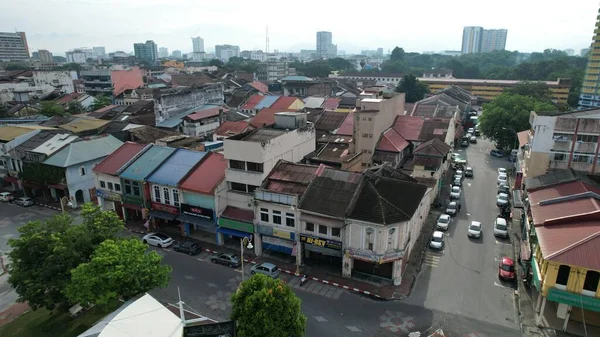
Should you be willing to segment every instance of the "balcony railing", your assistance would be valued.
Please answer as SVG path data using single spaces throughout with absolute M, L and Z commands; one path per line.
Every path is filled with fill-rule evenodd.
M 571 141 L 565 140 L 555 140 L 553 145 L 552 150 L 557 151 L 570 152 L 571 148 Z
M 595 154 L 597 144 L 592 142 L 580 142 L 582 143 L 577 142 L 574 151 L 578 152 L 585 153 Z
M 585 172 L 591 172 L 592 167 L 593 165 L 589 163 L 585 162 L 574 162 L 571 164 L 571 168 L 572 168 L 575 170 Z
M 550 161 L 549 168 L 554 169 L 566 169 L 568 166 L 568 162 L 566 161 L 556 161 L 552 160 L 554 161 Z

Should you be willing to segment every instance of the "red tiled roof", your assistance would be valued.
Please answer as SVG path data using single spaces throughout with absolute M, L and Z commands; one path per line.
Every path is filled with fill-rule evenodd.
M 59 104 L 64 104 L 68 103 L 82 95 L 81 93 L 73 92 L 73 93 L 65 95 L 56 100 L 56 103 Z
M 182 190 L 186 190 L 199 193 L 212 195 L 217 187 L 225 177 L 225 171 L 227 167 L 227 161 L 222 154 L 214 152 L 209 152 L 197 167 L 191 171 L 191 172 L 179 186 Z
M 414 155 L 425 156 L 429 156 L 442 157 L 446 156 L 451 149 L 451 147 L 436 137 L 432 139 L 419 145 L 414 151 Z
M 250 123 L 246 121 L 225 121 L 220 127 L 215 130 L 215 134 L 218 136 L 222 136 L 227 137 L 239 134 L 245 131 L 249 126 L 250 128 Z
M 559 197 L 577 194 L 587 192 L 594 192 L 600 195 L 600 189 L 593 186 L 585 183 L 581 181 L 573 181 L 569 182 L 544 188 L 530 192 L 528 194 L 529 201 L 531 205 L 535 205 L 542 201 Z
M 248 84 L 253 87 L 257 90 L 262 93 L 267 93 L 268 91 L 268 86 L 260 82 L 256 81 L 252 82 Z
M 136 89 L 144 86 L 143 80 L 143 76 L 142 72 L 139 67 L 131 67 L 131 70 L 119 70 L 111 71 L 111 78 L 113 85 L 113 94 L 115 97 L 118 96 L 125 91 L 131 89 Z
M 555 261 L 559 263 L 582 267 L 595 270 L 600 270 L 600 224 L 597 220 L 583 222 L 549 226 L 542 226 L 536 227 L 536 231 L 538 242 L 544 258 Z
M 384 132 L 381 136 L 379 141 L 376 147 L 376 150 L 391 152 L 400 152 L 404 150 L 409 144 L 403 137 L 392 128 L 390 128 Z
M 274 124 L 275 120 L 274 114 L 280 112 L 296 112 L 297 110 L 278 108 L 274 108 L 270 107 L 268 108 L 264 108 L 259 111 L 250 121 L 251 125 L 257 128 L 263 127 L 265 125 Z
M 592 197 L 581 197 L 583 198 L 543 205 L 538 204 L 531 204 L 530 210 L 531 210 L 534 225 L 537 226 L 543 225 L 550 220 L 561 219 L 565 220 L 571 218 L 594 212 L 599 212 L 600 208 L 596 199 Z
M 264 97 L 265 96 L 259 95 L 253 95 L 248 99 L 242 107 L 242 109 L 253 109 Z
M 353 135 L 354 119 L 354 113 L 350 112 L 343 122 L 340 127 L 335 134 L 340 135 L 344 135 L 351 136 Z
M 193 113 L 185 117 L 186 119 L 190 120 L 195 121 L 210 117 L 218 116 L 219 114 L 219 109 L 222 109 L 224 113 L 225 112 L 229 111 L 229 110 L 223 107 L 216 107 L 211 109 L 201 110 Z
M 321 107 L 325 110 L 336 110 L 339 105 L 341 101 L 341 99 L 337 98 L 327 98 L 323 103 Z
M 109 105 L 94 111 L 91 113 L 103 113 L 112 109 L 118 106 L 119 105 Z
M 279 98 L 268 108 L 284 109 L 288 109 L 297 99 L 296 97 L 288 96 L 283 96 Z
M 411 116 L 401 115 L 396 117 L 396 119 L 392 128 L 398 133 L 405 139 L 409 141 L 418 141 L 424 122 L 423 118 L 419 117 Z
M 314 179 L 318 166 L 298 164 L 281 160 L 272 170 L 266 180 L 265 189 L 270 191 L 294 194 L 302 195 L 311 181 Z
M 116 175 L 118 170 L 141 151 L 145 148 L 146 144 L 140 144 L 131 142 L 127 142 L 117 149 L 110 155 L 93 168 L 93 172 L 102 173 L 110 175 Z
M 412 116 L 413 108 L 414 110 L 415 103 L 405 103 L 405 107 L 404 107 L 406 114 L 407 115 Z
M 252 210 L 248 210 L 235 207 L 231 206 L 227 206 L 221 215 L 221 217 L 224 217 L 233 220 L 235 220 L 243 222 L 253 223 L 254 217 L 254 213 Z

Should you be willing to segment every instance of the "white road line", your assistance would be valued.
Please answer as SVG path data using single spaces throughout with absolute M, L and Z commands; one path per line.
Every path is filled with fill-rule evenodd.
M 312 317 L 319 322 L 327 322 L 327 319 L 323 318 L 325 317 L 319 316 L 314 316 L 316 317 Z
M 353 332 L 361 332 L 361 331 L 358 327 L 354 326 L 346 326 L 347 329 Z
M 495 286 L 507 289 L 511 289 L 512 290 L 513 288 L 505 286 L 496 282 L 494 282 L 494 284 Z

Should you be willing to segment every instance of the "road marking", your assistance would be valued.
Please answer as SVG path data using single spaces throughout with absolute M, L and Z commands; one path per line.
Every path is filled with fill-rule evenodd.
M 496 282 L 494 282 L 494 285 L 499 287 L 507 289 L 511 289 L 512 290 L 513 288 L 505 286 Z
M 394 333 L 401 331 L 407 334 L 411 331 L 410 330 L 415 328 L 414 317 L 409 316 L 402 312 L 391 312 L 390 310 L 386 310 L 386 313 L 380 317 L 380 327 L 388 330 Z
M 184 278 L 188 280 L 194 280 L 194 277 L 190 275 L 185 275 Z
M 350 330 L 352 332 L 361 332 L 361 331 L 358 327 L 354 326 L 346 326 L 346 328 Z
M 217 288 L 218 286 L 217 284 L 213 283 L 207 283 L 208 286 L 212 288 Z
M 495 244 L 498 245 L 500 244 L 505 245 L 512 245 L 510 244 L 512 243 L 508 242 L 501 241 L 496 238 L 495 240 Z
M 423 265 L 429 266 L 432 267 L 437 267 L 440 257 L 427 252 L 423 259 Z
M 312 317 L 319 322 L 327 322 L 327 319 L 323 318 L 325 317 L 319 316 L 314 316 L 316 317 Z

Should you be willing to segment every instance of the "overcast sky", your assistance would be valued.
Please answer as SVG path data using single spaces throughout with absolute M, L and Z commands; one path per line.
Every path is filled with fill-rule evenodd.
M 239 45 L 242 50 L 265 49 L 265 27 L 269 26 L 270 50 L 295 51 L 302 49 L 315 49 L 316 32 L 322 30 L 331 31 L 339 50 L 357 54 L 362 49 L 383 48 L 387 51 L 397 45 L 408 51 L 420 52 L 425 51 L 460 50 L 463 26 L 482 26 L 486 28 L 507 28 L 508 32 L 506 49 L 526 52 L 539 51 L 548 48 L 579 50 L 590 46 L 600 3 L 596 0 L 506 0 L 493 2 L 484 0 L 429 0 L 343 1 L 303 0 L 298 2 L 265 0 L 261 1 L 234 0 L 0 0 L 0 31 L 23 31 L 27 34 L 30 50 L 47 49 L 57 55 L 64 55 L 65 51 L 78 47 L 105 46 L 107 52 L 118 50 L 129 52 L 133 50 L 133 43 L 152 39 L 161 47 L 188 52 L 192 49 L 191 36 L 199 36 L 204 39 L 206 51 L 212 51 L 217 43 Z

